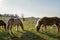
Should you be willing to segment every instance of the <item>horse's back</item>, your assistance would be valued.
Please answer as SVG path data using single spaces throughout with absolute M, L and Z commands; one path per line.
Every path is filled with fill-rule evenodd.
M 21 23 L 21 20 L 18 18 L 10 18 L 8 22 L 9 25 L 17 25 Z
M 47 25 L 51 25 L 56 24 L 59 20 L 60 22 L 60 18 L 56 17 L 44 17 L 42 18 L 41 18 L 40 22 L 41 20 L 42 24 Z

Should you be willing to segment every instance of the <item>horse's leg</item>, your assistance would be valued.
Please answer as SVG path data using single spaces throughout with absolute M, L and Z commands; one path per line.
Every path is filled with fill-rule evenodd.
M 7 27 L 6 31 L 7 29 L 7 32 L 9 32 L 10 26 L 8 23 Z
M 60 25 L 58 24 L 56 24 L 58 29 L 58 34 L 60 31 Z
M 12 32 L 12 24 L 9 29 L 10 32 Z
M 60 31 L 60 26 L 58 24 L 57 26 L 58 30 L 58 34 Z
M 59 32 L 59 26 L 58 28 L 58 34 Z
M 47 32 L 47 26 L 45 24 L 45 29 Z
M 3 24 L 1 27 L 1 32 L 3 32 L 2 28 L 3 30 Z
M 16 30 L 18 33 L 18 25 L 16 25 Z
M 40 26 L 42 27 L 42 32 L 43 30 L 44 25 Z
M 6 26 L 2 25 L 2 29 L 4 30 L 1 31 L 5 31 L 5 27 Z
M 7 29 L 8 33 L 9 32 L 11 31 L 12 25 L 8 24 Z
M 46 25 L 42 25 L 42 31 L 44 31 L 43 28 L 44 27 L 46 31 L 47 29 Z
M 7 26 L 7 30 L 9 30 L 9 23 Z

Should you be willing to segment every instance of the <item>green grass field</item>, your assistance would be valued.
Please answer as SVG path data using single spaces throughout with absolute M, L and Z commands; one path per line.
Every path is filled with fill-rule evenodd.
M 60 34 L 57 33 L 57 27 L 56 26 L 52 28 L 48 27 L 47 32 L 44 30 L 45 31 L 40 30 L 38 33 L 35 28 L 36 21 L 32 20 L 27 20 L 29 21 L 25 21 L 23 22 L 25 31 L 24 31 L 19 27 L 18 31 L 19 29 L 18 33 L 15 29 L 15 27 L 12 28 L 12 33 L 9 33 L 9 35 L 6 31 L 5 32 L 3 28 L 2 30 L 0 26 L 0 40 L 60 40 Z M 5 21 L 7 22 L 6 19 Z M 41 29 L 42 29 L 42 28 L 41 27 Z M 43 27 L 43 29 L 44 29 L 44 28 Z

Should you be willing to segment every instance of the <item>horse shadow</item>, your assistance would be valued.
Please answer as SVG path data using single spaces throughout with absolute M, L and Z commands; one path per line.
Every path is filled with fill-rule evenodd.
M 20 40 L 20 38 L 18 38 L 13 32 L 9 33 L 8 31 L 7 35 L 8 34 L 11 40 Z
M 26 30 L 22 35 L 20 39 L 21 40 L 46 40 L 44 39 L 38 35 L 37 35 L 34 33 Z
M 23 35 L 18 35 L 22 37 L 17 37 L 13 32 L 9 33 L 10 32 L 0 32 L 0 40 L 11 40 L 9 39 L 14 40 L 46 40 L 44 39 L 38 35 L 30 31 L 25 30 L 24 32 L 18 32 L 16 33 L 21 33 Z
M 59 35 L 47 32 L 40 32 L 40 33 L 50 36 L 48 37 L 52 37 L 52 38 L 60 40 L 60 35 L 58 34 Z
M 0 40 L 20 40 L 20 38 L 18 38 L 12 31 L 11 33 L 7 32 L 0 32 Z
M 4 40 L 4 36 L 5 38 L 6 36 L 4 33 L 6 32 L 0 32 L 0 40 Z
M 9 33 L 9 35 L 12 40 L 46 40 L 41 37 L 39 35 L 36 35 L 35 33 L 32 33 L 33 32 L 27 31 L 27 30 L 23 32 L 19 32 L 22 33 L 22 35 L 20 35 L 21 37 L 18 38 L 18 37 L 15 36 L 15 34 L 12 31 L 11 34 Z M 11 35 L 12 34 L 12 35 Z

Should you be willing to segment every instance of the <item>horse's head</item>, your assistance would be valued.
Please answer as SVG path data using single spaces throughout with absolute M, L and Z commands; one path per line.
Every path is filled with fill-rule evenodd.
M 23 30 L 24 30 L 24 26 L 21 20 L 19 20 L 19 23 L 22 29 Z
M 37 31 L 39 31 L 40 28 L 42 23 L 40 22 L 42 21 L 38 20 L 36 26 L 35 26 Z
M 4 28 L 6 31 L 6 23 L 2 20 L 0 20 L 0 26 L 4 26 L 1 28 Z
M 6 29 L 6 22 L 4 25 L 5 31 Z

